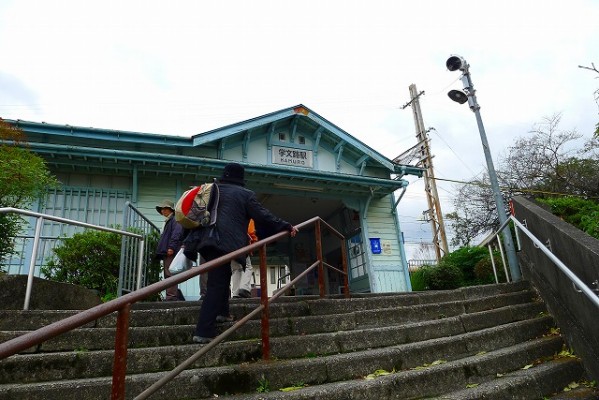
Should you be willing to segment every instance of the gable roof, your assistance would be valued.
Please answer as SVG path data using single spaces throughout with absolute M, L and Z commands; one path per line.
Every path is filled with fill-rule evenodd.
M 341 153 L 344 158 L 358 167 L 364 161 L 370 166 L 377 165 L 383 167 L 392 173 L 421 175 L 421 169 L 397 164 L 370 147 L 355 138 L 348 133 L 303 105 L 298 105 L 277 111 L 272 113 L 196 135 L 192 137 L 194 147 L 224 140 L 235 142 L 243 140 L 243 136 L 249 134 L 266 134 L 272 136 L 279 127 L 289 126 L 292 132 L 300 129 L 304 132 L 311 132 L 313 139 L 317 140 L 318 145 L 325 147 L 334 152 Z
M 249 141 L 264 137 L 270 145 L 277 130 L 285 128 L 292 137 L 296 134 L 309 135 L 316 149 L 321 147 L 337 155 L 337 162 L 341 159 L 360 170 L 372 168 L 382 171 L 377 177 L 358 174 L 354 175 L 283 166 L 245 163 L 249 186 L 253 181 L 258 186 L 276 186 L 275 179 L 284 178 L 294 183 L 314 185 L 326 192 L 359 195 L 377 190 L 379 195 L 391 192 L 408 184 L 400 178 L 408 174 L 421 176 L 422 168 L 395 163 L 303 105 L 299 105 L 188 137 L 173 136 L 21 121 L 6 121 L 20 128 L 27 134 L 30 148 L 44 157 L 53 169 L 81 169 L 89 171 L 121 173 L 132 170 L 134 164 L 138 174 L 163 174 L 185 176 L 193 175 L 196 180 L 209 179 L 219 174 L 225 164 L 230 161 L 223 158 L 224 150 L 241 145 L 245 160 Z

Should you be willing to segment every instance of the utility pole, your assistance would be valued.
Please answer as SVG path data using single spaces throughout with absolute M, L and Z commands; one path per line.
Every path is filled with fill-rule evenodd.
M 428 130 L 425 129 L 422 115 L 419 103 L 419 98 L 424 92 L 418 93 L 415 84 L 409 86 L 410 96 L 410 101 L 401 108 L 405 109 L 408 105 L 412 105 L 415 126 L 420 155 L 420 159 L 417 165 L 423 167 L 424 171 L 423 175 L 424 179 L 426 196 L 429 208 L 423 214 L 428 214 L 428 218 L 433 232 L 433 242 L 438 263 L 443 256 L 449 252 L 441 208 L 436 185 L 428 136 Z

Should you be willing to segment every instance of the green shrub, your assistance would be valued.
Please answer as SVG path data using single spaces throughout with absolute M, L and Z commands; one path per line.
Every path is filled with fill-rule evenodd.
M 115 298 L 117 292 L 120 260 L 121 242 L 121 235 L 116 233 L 93 230 L 88 230 L 75 234 L 71 237 L 66 239 L 53 249 L 56 259 L 51 259 L 41 270 L 47 279 L 84 286 L 89 289 L 97 290 L 103 299 Z
M 424 270 L 426 266 L 422 266 L 414 271 L 410 274 L 410 278 L 411 286 L 413 291 L 422 291 L 427 289 L 428 287 L 425 280 L 425 275 L 424 277 L 425 270 Z
M 423 277 L 427 288 L 431 290 L 441 290 L 454 289 L 458 288 L 462 285 L 463 277 L 462 271 L 455 265 L 447 263 L 436 266 L 425 266 L 420 268 L 422 271 Z
M 487 257 L 484 258 L 477 262 L 474 268 L 474 273 L 476 280 L 477 284 L 491 284 L 496 283 L 492 264 L 491 259 L 487 251 Z M 506 282 L 506 278 L 500 254 L 497 251 L 494 256 L 495 265 L 499 282 Z
M 460 286 L 470 286 L 479 284 L 478 279 L 475 273 L 475 266 L 482 260 L 489 257 L 487 248 L 483 247 L 473 247 L 467 246 L 456 250 L 455 251 L 444 256 L 441 260 L 440 265 L 451 265 L 457 268 L 461 271 L 462 281 L 460 282 Z
M 18 215 L 12 214 L 0 214 L 0 273 L 6 273 L 7 269 L 5 265 L 3 265 L 3 261 L 10 256 L 17 253 L 14 247 L 15 236 L 19 233 L 22 220 Z
M 116 233 L 93 230 L 85 230 L 84 232 L 75 234 L 71 237 L 64 240 L 61 245 L 56 246 L 53 250 L 55 258 L 48 261 L 46 265 L 42 267 L 41 271 L 49 280 L 80 285 L 90 289 L 97 290 L 103 301 L 108 301 L 117 297 L 120 262 L 122 235 Z M 145 263 L 146 279 L 145 286 L 160 281 L 161 263 L 155 259 L 154 254 L 159 237 L 157 232 L 153 231 L 145 237 L 147 253 Z M 153 301 L 160 299 L 158 293 L 144 300 Z M 143 234 L 139 228 L 130 228 L 130 233 Z
M 599 239 L 599 211 L 594 211 L 586 215 L 581 217 L 580 224 L 579 228 L 589 235 Z
M 560 197 L 556 198 L 540 198 L 536 200 L 540 203 L 547 205 L 553 214 L 582 230 L 586 233 L 598 239 L 599 239 L 599 203 L 590 200 L 586 200 L 578 197 Z

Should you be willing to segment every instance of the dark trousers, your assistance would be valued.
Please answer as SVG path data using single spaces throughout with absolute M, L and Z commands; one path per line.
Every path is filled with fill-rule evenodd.
M 216 318 L 218 315 L 225 316 L 229 316 L 229 298 L 230 294 L 229 289 L 232 274 L 230 263 L 226 263 L 208 272 L 207 286 L 206 295 L 202 302 L 199 316 L 194 335 L 204 337 L 211 338 L 217 336 L 216 327 Z M 201 255 L 207 262 L 215 259 L 224 254 L 216 251 L 208 251 L 204 250 Z

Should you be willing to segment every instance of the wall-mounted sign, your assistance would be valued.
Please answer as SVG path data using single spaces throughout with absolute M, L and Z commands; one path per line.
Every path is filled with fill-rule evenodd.
M 306 167 L 309 168 L 313 168 L 313 152 L 310 150 L 291 148 L 276 146 L 272 146 L 272 163 L 277 164 Z
M 382 254 L 387 255 L 391 255 L 392 253 L 392 246 L 390 241 L 386 240 L 381 240 Z
M 372 254 L 380 254 L 382 249 L 381 248 L 381 243 L 380 238 L 369 238 L 370 242 L 371 250 Z

